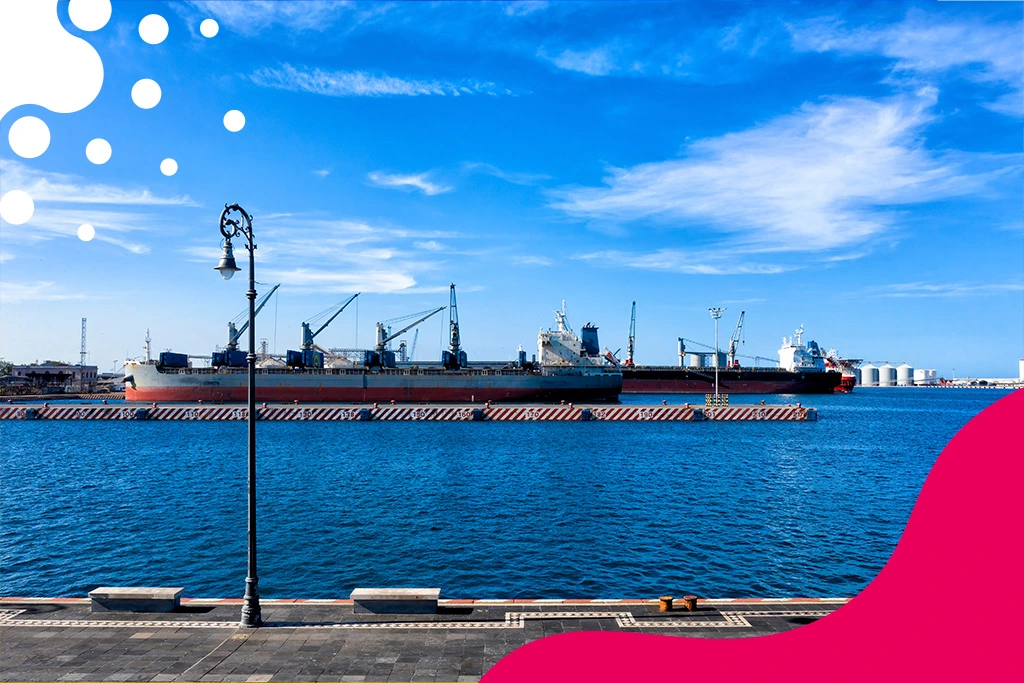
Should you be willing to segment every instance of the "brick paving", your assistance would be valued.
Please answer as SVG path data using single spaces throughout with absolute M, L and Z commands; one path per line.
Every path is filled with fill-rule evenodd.
M 437 615 L 396 615 L 354 614 L 351 603 L 263 602 L 264 628 L 244 629 L 237 626 L 241 607 L 221 601 L 185 601 L 177 613 L 92 613 L 87 600 L 42 601 L 0 598 L 0 681 L 221 681 L 260 683 L 283 681 L 476 681 L 502 657 L 522 645 L 545 636 L 572 631 L 599 630 L 711 638 L 746 637 L 787 631 L 815 620 L 842 606 L 845 600 L 769 601 L 700 601 L 692 614 L 677 606 L 672 612 L 659 613 L 657 601 L 496 602 L 442 601 Z

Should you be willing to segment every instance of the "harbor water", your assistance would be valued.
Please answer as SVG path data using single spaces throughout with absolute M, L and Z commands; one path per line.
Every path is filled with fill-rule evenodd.
M 852 596 L 864 588 L 885 564 L 898 541 L 930 467 L 957 430 L 988 405 L 1009 393 L 1003 390 L 859 389 L 846 396 L 745 396 L 734 403 L 803 403 L 820 409 L 818 422 L 589 422 L 369 422 L 273 422 L 258 425 L 259 587 L 264 598 L 345 598 L 357 586 L 440 586 L 442 598 L 648 598 L 666 594 L 729 597 Z M 96 585 L 184 586 L 186 597 L 241 597 L 246 569 L 246 424 L 241 422 L 8 421 L 0 424 L 0 596 L 82 597 Z M 625 395 L 623 403 L 693 402 L 704 397 Z

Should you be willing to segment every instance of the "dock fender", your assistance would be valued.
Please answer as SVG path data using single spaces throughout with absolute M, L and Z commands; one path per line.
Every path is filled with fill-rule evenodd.
M 471 419 L 474 421 L 482 421 L 486 419 L 486 417 L 483 410 L 479 408 L 473 408 L 472 411 L 472 415 Z
M 38 410 L 34 408 L 25 408 L 24 419 L 27 420 L 31 420 L 42 419 L 42 417 Z
M 581 421 L 591 421 L 592 417 L 591 409 L 587 408 L 583 408 L 581 411 L 580 418 Z
M 818 417 L 817 408 L 807 408 L 806 411 L 805 421 L 817 421 Z
M 149 411 L 145 408 L 137 408 L 134 412 L 134 419 L 139 420 L 146 420 L 150 419 Z
M 695 408 L 693 411 L 693 421 L 704 421 L 705 419 L 704 413 L 703 409 Z
M 369 421 L 373 419 L 372 413 L 371 413 L 370 409 L 366 408 L 360 408 L 358 418 L 361 421 Z

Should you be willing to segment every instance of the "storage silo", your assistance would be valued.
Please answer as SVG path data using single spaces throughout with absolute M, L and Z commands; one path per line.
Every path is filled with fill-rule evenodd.
M 914 368 L 906 363 L 904 363 L 896 368 L 896 385 L 901 387 L 914 386 Z
M 865 365 L 861 366 L 862 386 L 869 387 L 878 386 L 880 374 L 877 367 L 869 363 Z
M 861 368 L 855 368 L 852 370 L 855 380 L 855 385 L 860 386 L 862 385 L 862 372 Z
M 878 369 L 879 375 L 878 386 L 883 387 L 888 387 L 896 385 L 896 368 L 890 364 L 886 363 Z
M 937 371 L 933 369 L 916 369 L 914 372 L 914 384 L 917 386 L 925 386 L 938 384 Z

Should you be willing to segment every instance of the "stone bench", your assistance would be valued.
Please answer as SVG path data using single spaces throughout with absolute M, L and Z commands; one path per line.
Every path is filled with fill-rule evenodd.
M 349 597 L 354 601 L 354 613 L 413 614 L 435 614 L 437 611 L 440 588 L 355 588 Z
M 91 600 L 91 612 L 115 611 L 120 612 L 171 612 L 180 606 L 180 599 L 183 592 L 183 587 L 99 587 L 87 593 Z

